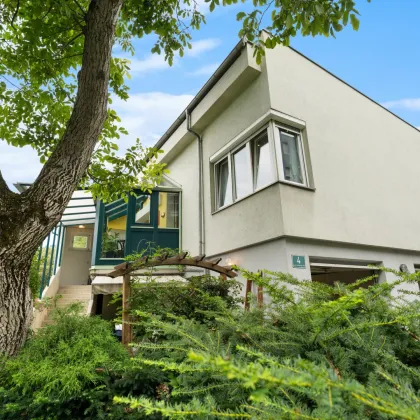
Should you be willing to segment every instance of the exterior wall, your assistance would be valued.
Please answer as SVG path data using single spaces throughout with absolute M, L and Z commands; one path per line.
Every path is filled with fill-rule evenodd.
M 397 269 L 405 263 L 412 272 L 415 264 L 420 264 L 420 219 L 416 200 L 420 195 L 418 156 L 420 156 L 420 132 L 387 111 L 290 48 L 279 48 L 267 51 L 258 75 L 251 82 L 244 84 L 241 92 L 235 99 L 215 113 L 213 119 L 198 131 L 203 136 L 204 170 L 205 248 L 208 256 L 223 256 L 251 270 L 263 268 L 291 273 L 301 279 L 310 279 L 309 257 L 339 258 L 382 263 L 386 267 Z M 220 211 L 212 213 L 213 177 L 210 158 L 270 110 L 298 119 L 305 123 L 304 134 L 310 181 L 315 190 L 304 189 L 282 183 L 276 183 Z M 197 142 L 187 133 L 184 123 L 165 144 L 165 153 L 171 177 L 182 186 L 182 248 L 195 254 L 198 250 L 198 159 Z M 293 269 L 291 258 L 294 254 L 307 256 L 307 269 Z M 392 274 L 382 274 L 381 280 L 392 281 Z M 201 122 L 205 119 L 201 111 Z
M 312 193 L 288 186 L 280 186 L 285 234 L 289 235 L 414 250 L 420 250 L 420 221 L 417 202 L 420 195 L 420 172 L 418 161 L 420 154 L 420 132 L 402 121 L 290 48 L 277 48 L 266 52 L 271 107 L 305 121 L 316 192 Z
M 70 227 L 66 228 L 63 250 L 60 281 L 61 286 L 66 285 L 86 285 L 88 280 L 91 263 L 92 251 L 93 225 L 86 225 L 86 228 Z M 72 247 L 72 241 L 73 235 L 78 233 L 90 235 L 89 248 L 88 250 L 74 250 Z
M 220 265 L 235 264 L 250 271 L 256 271 L 263 269 L 273 271 L 288 272 L 299 280 L 311 280 L 310 258 L 318 258 L 339 259 L 341 263 L 348 261 L 374 264 L 399 271 L 400 264 L 406 264 L 410 273 L 415 272 L 415 266 L 420 265 L 420 252 L 407 252 L 371 247 L 363 247 L 344 244 L 301 239 L 283 238 L 226 253 L 218 254 L 223 258 Z M 304 256 L 306 261 L 306 268 L 293 268 L 292 255 Z M 386 272 L 381 272 L 378 280 L 390 282 L 396 279 L 394 274 Z M 403 284 L 402 289 L 418 292 L 419 290 L 416 284 Z M 238 279 L 245 285 L 245 281 L 242 277 Z
M 182 153 L 178 155 L 168 164 L 169 176 L 177 182 L 182 187 L 181 202 L 181 228 L 180 232 L 181 236 L 181 248 L 190 252 L 196 255 L 199 251 L 199 203 L 198 176 L 199 172 L 198 157 L 198 146 L 197 141 L 191 141 L 185 148 Z
M 210 157 L 267 112 L 269 108 L 269 99 L 266 73 L 264 64 L 261 64 L 262 71 L 258 78 L 249 85 L 244 87 L 242 94 L 235 99 L 203 132 L 204 185 L 205 229 L 206 253 L 210 255 L 226 250 L 244 246 L 282 234 L 280 196 L 278 186 L 272 186 L 257 194 L 241 201 L 212 215 L 213 175 Z

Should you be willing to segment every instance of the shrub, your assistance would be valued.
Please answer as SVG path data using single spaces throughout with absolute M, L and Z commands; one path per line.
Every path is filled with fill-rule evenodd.
M 0 404 L 2 408 L 0 419 L 26 418 L 30 419 L 87 418 L 97 418 L 97 412 L 103 412 L 108 400 L 108 405 L 112 407 L 111 402 L 112 397 L 106 389 L 111 377 L 122 369 L 124 364 L 128 361 L 128 353 L 115 338 L 108 323 L 96 317 L 87 317 L 76 315 L 80 308 L 74 305 L 64 310 L 55 310 L 56 325 L 47 326 L 31 337 L 17 357 L 3 360 L 0 372 Z
M 134 360 L 139 365 L 156 367 L 167 373 L 169 378 L 165 398 L 159 401 L 145 398 L 116 397 L 116 401 L 144 413 L 160 413 L 166 418 L 214 419 L 219 418 L 298 419 L 420 419 L 420 303 L 406 298 L 417 298 L 420 294 L 401 290 L 404 282 L 418 282 L 419 276 L 395 273 L 400 278 L 392 284 L 384 283 L 364 288 L 358 287 L 372 279 L 362 279 L 357 284 L 329 286 L 309 281 L 301 282 L 286 274 L 264 272 L 264 276 L 244 271 L 243 275 L 264 287 L 270 297 L 270 304 L 261 310 L 255 306 L 245 315 L 241 310 L 219 306 L 218 312 L 210 315 L 215 320 L 211 328 L 204 323 L 182 317 L 169 316 L 165 318 L 142 312 L 137 315 L 146 318 L 149 331 L 153 333 L 152 338 L 136 343 L 140 353 Z

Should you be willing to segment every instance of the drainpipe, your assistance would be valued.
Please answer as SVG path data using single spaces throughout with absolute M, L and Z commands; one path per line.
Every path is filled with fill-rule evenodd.
M 199 254 L 204 256 L 205 252 L 205 243 L 204 220 L 204 200 L 203 167 L 203 151 L 202 136 L 195 132 L 191 127 L 191 115 L 187 107 L 185 112 L 186 114 L 187 131 L 193 134 L 196 138 L 198 142 L 199 173 Z

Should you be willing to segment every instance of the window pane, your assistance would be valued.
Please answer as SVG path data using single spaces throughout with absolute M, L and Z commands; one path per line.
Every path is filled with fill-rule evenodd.
M 236 196 L 237 199 L 252 193 L 252 175 L 250 158 L 248 149 L 247 145 L 242 148 L 233 155 L 234 163 L 235 184 Z
M 292 181 L 298 183 L 304 183 L 303 176 L 302 165 L 300 160 L 299 147 L 299 143 L 298 135 L 280 130 L 280 136 L 281 150 L 283 163 L 284 179 Z
M 88 236 L 76 235 L 73 238 L 73 248 L 78 249 L 87 249 L 88 247 Z
M 136 209 L 135 222 L 138 223 L 146 224 L 150 224 L 150 211 L 151 199 L 150 195 L 141 195 L 136 198 Z
M 255 183 L 255 189 L 260 188 L 268 184 L 273 181 L 271 161 L 270 154 L 268 138 L 266 132 L 264 135 L 254 140 L 253 147 L 254 155 L 253 155 Z
M 217 181 L 216 179 L 217 187 L 217 204 L 218 208 L 219 208 L 232 203 L 232 192 L 231 179 L 229 171 L 228 157 L 219 162 L 216 166 L 216 173 Z
M 179 228 L 179 193 L 174 193 L 160 192 L 159 195 L 159 207 L 158 228 Z
M 125 254 L 126 226 L 127 222 L 127 203 L 122 199 L 120 199 L 108 204 L 105 204 L 104 209 L 105 212 L 104 223 L 102 238 L 102 251 L 101 258 L 123 258 Z

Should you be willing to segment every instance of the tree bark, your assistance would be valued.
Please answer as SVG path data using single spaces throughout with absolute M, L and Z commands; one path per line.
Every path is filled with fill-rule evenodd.
M 79 75 L 78 90 L 74 107 L 65 132 L 52 155 L 44 166 L 34 184 L 22 194 L 17 194 L 10 191 L 0 174 L 0 353 L 15 354 L 24 342 L 32 316 L 32 306 L 28 283 L 28 276 L 31 260 L 37 249 L 60 219 L 72 195 L 89 164 L 94 148 L 104 124 L 107 114 L 108 87 L 111 55 L 117 21 L 123 0 L 92 0 L 86 18 L 85 38 L 82 65 Z

